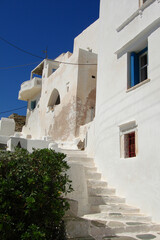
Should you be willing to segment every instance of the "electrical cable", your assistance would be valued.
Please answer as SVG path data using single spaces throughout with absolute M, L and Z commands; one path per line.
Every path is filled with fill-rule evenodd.
M 30 55 L 38 58 L 45 59 L 43 57 L 36 55 L 21 48 L 12 43 L 5 39 L 0 36 L 0 40 L 1 40 L 11 46 L 17 49 L 18 50 Z
M 26 106 L 23 107 L 17 108 L 6 111 L 2 112 L 0 112 L 0 114 L 2 114 L 10 112 L 17 110 L 23 109 L 28 107 Z
M 5 39 L 0 36 L 0 40 L 4 41 L 4 42 L 13 47 L 19 50 L 20 51 L 21 51 L 32 56 L 42 59 L 44 59 L 43 57 L 36 55 L 21 48 L 12 43 Z M 52 59 L 48 59 L 51 60 L 57 63 L 62 64 L 75 65 L 79 66 L 92 65 L 98 65 L 95 63 L 71 63 L 67 62 L 59 61 Z M 29 65 L 35 64 L 33 63 L 29 64 L 31 63 L 28 64 L 20 65 L 16 66 L 6 67 L 0 68 L 0 70 L 5 69 L 13 68 L 22 67 Z
M 40 62 L 33 62 L 35 63 L 30 63 L 26 64 L 13 66 L 5 67 L 0 67 L 0 70 L 2 70 L 14 68 L 23 67 L 35 64 L 36 64 Z
M 32 63 L 31 63 L 20 65 L 5 67 L 0 67 L 0 70 L 4 70 L 16 68 L 23 67 L 36 64 L 40 62 L 34 62 Z M 62 64 L 60 63 L 64 64 L 73 65 L 77 65 L 78 66 L 79 65 L 81 66 L 86 65 L 90 65 L 88 66 L 92 65 L 96 66 L 98 64 L 94 63 L 89 63 L 85 64 L 84 62 L 84 64 L 76 63 L 63 62 L 50 59 L 48 60 L 51 60 L 57 63 Z
M 50 59 L 53 61 L 61 64 L 62 62 L 62 64 L 75 65 L 81 65 L 79 66 L 88 65 L 98 65 L 95 63 L 71 63 L 67 62 L 57 61 L 53 59 Z

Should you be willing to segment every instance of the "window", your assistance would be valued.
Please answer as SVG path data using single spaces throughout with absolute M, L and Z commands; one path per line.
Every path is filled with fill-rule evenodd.
M 31 105 L 30 106 L 31 110 L 34 110 L 36 106 L 36 100 L 32 101 L 31 100 Z
M 147 47 L 137 53 L 135 52 L 131 52 L 130 59 L 130 87 L 132 87 L 141 82 L 147 79 L 148 77 L 148 49 Z
M 136 156 L 135 141 L 135 132 L 130 132 L 132 133 L 124 134 L 124 152 L 125 150 L 124 154 L 124 157 L 127 158 L 134 157 Z
M 120 152 L 121 158 L 129 158 L 136 157 L 137 153 L 137 127 L 135 121 L 134 121 L 127 123 L 120 126 Z

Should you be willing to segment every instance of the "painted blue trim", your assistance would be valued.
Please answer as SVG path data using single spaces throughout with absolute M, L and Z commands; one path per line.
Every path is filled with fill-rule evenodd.
M 134 82 L 135 77 L 134 72 L 135 74 L 134 69 L 134 63 L 135 59 L 134 61 L 135 57 L 135 52 L 133 52 L 131 53 L 130 64 L 130 72 L 131 76 L 129 77 L 131 77 L 130 81 L 131 79 L 130 83 L 130 87 L 133 87 L 135 85 Z
M 131 79 L 130 83 L 130 87 L 132 87 L 139 83 L 139 56 L 134 52 L 131 53 L 130 66 L 130 70 L 131 76 L 130 81 Z
M 139 56 L 148 51 L 148 47 L 145 48 L 136 54 Z

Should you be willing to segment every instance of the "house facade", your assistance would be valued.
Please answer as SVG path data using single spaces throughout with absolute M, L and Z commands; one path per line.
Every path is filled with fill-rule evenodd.
M 96 164 L 111 186 L 115 186 L 120 196 L 125 196 L 129 204 L 140 207 L 143 212 L 153 216 L 153 220 L 160 221 L 160 158 L 159 153 L 160 145 L 159 141 L 160 135 L 160 53 L 159 49 L 160 37 L 160 2 L 157 0 L 149 0 L 143 1 L 135 0 L 111 1 L 101 0 L 100 10 L 99 45 L 97 83 L 96 108 L 96 114 L 93 127 L 89 130 L 88 137 L 88 151 L 91 152 L 95 149 L 95 160 Z M 95 138 L 93 143 L 93 134 Z
M 85 139 L 85 157 L 80 157 L 81 153 L 70 153 L 71 169 L 70 169 L 75 191 L 69 197 L 79 202 L 79 217 L 98 208 L 106 200 L 119 201 L 116 206 L 123 203 L 123 198 L 116 198 L 114 189 L 99 189 L 107 186 L 107 182 L 101 181 L 101 177 L 94 165 L 94 162 L 110 186 L 115 187 L 119 196 L 125 196 L 128 204 L 140 208 L 144 214 L 152 216 L 154 221 L 160 222 L 160 160 L 159 153 L 160 145 L 159 141 L 160 131 L 160 53 L 159 49 L 160 37 L 160 0 L 101 0 L 100 7 L 100 18 L 88 28 L 81 33 L 74 41 L 74 47 L 73 54 L 67 52 L 53 60 L 45 59 L 32 71 L 30 80 L 22 83 L 18 98 L 28 102 L 26 124 L 23 128 L 21 135 L 11 139 L 10 147 L 14 141 L 18 143 L 23 138 L 22 145 L 29 144 L 26 148 L 31 151 L 33 146 L 40 147 L 48 147 L 50 142 L 56 142 L 61 148 L 64 143 L 73 142 L 69 147 L 77 148 L 75 139 Z M 105 197 L 108 191 L 111 196 L 111 200 Z M 131 208 L 133 214 L 138 210 Z M 113 209 L 115 215 L 117 209 Z M 132 220 L 134 216 L 130 216 Z
M 98 24 L 96 21 L 87 31 L 87 29 L 75 39 L 73 55 L 69 52 L 62 54 L 54 60 L 45 59 L 32 71 L 30 80 L 23 83 L 19 93 L 19 99 L 28 102 L 27 114 L 26 119 L 26 123 L 22 130 L 22 134 L 27 137 L 35 139 L 40 139 L 49 138 L 55 141 L 72 141 L 80 135 L 80 126 L 88 123 L 92 121 L 95 115 L 96 86 L 97 72 L 97 52 L 95 40 L 91 43 L 87 40 L 89 35 L 91 40 Z

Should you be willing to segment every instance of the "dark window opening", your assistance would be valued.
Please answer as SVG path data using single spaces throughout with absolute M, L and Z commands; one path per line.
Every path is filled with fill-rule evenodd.
M 96 78 L 93 74 L 92 77 L 93 78 L 95 79 Z
M 128 149 L 129 157 L 135 157 L 136 156 L 135 149 L 135 132 L 131 132 L 133 133 L 129 133 L 128 136 L 128 142 L 129 140 L 128 145 Z
M 60 103 L 60 97 L 59 94 L 55 103 L 55 105 L 59 105 Z
M 31 110 L 34 110 L 36 106 L 36 100 L 32 101 L 31 100 L 31 104 L 30 107 L 31 105 Z
M 136 157 L 136 145 L 135 132 L 130 132 L 132 133 L 125 134 L 124 137 L 124 158 L 127 158 Z

